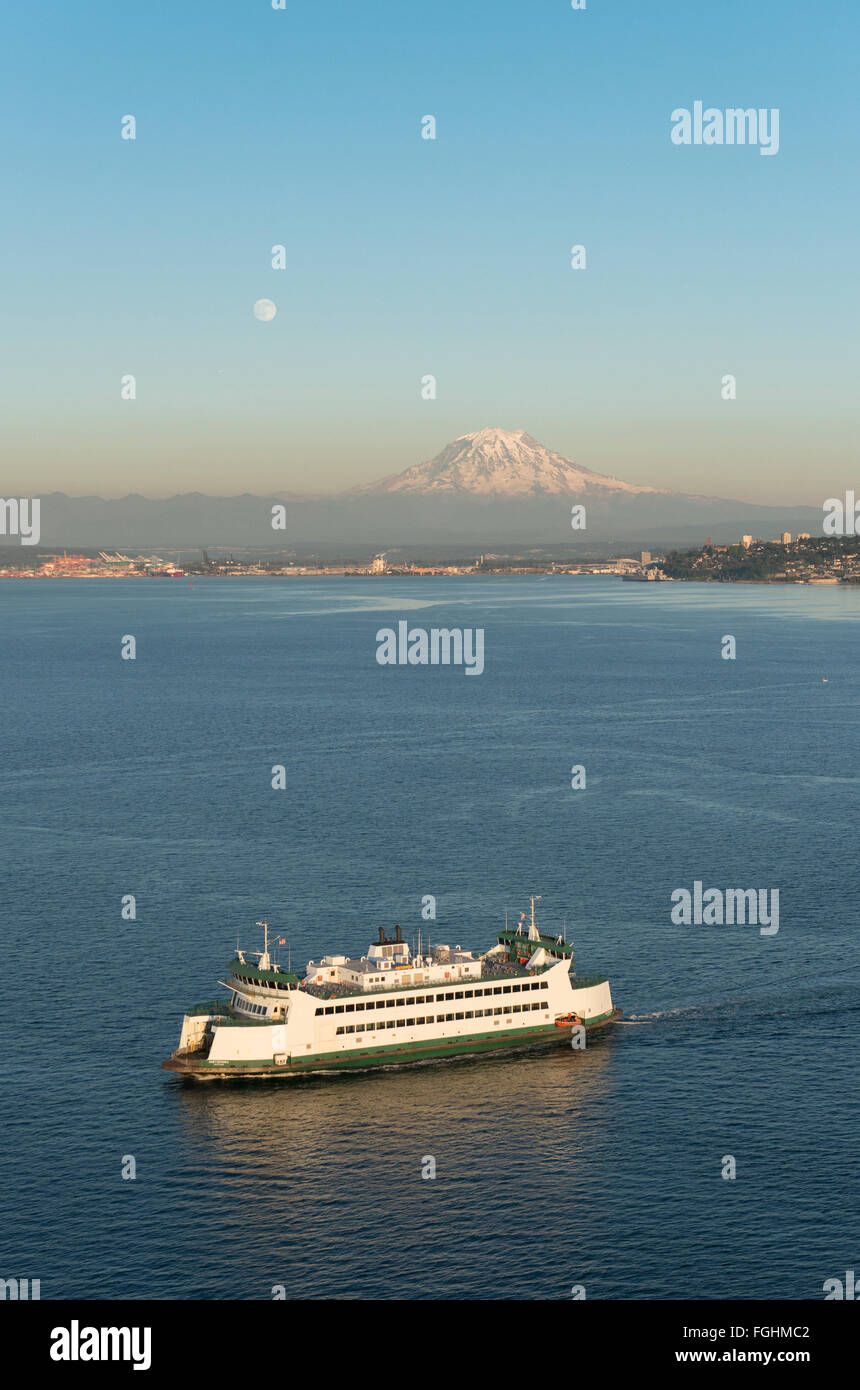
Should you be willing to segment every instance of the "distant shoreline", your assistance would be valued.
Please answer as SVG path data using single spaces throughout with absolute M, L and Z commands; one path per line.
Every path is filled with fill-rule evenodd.
M 172 576 L 137 574 L 0 574 L 0 580 L 16 581 L 111 582 L 141 581 L 183 583 L 188 585 L 215 580 L 257 580 L 354 579 L 375 581 L 401 579 L 434 579 L 485 578 L 500 579 L 533 577 L 563 579 L 612 579 L 625 582 L 624 575 L 617 572 L 568 571 L 531 568 L 485 571 L 447 569 L 420 573 L 408 572 L 370 574 L 360 571 L 326 570 L 285 573 L 267 573 L 253 572 L 210 574 L 190 572 Z M 665 584 L 689 584 L 715 586 L 741 585 L 789 588 L 809 587 L 849 589 L 859 587 L 856 580 L 829 579 L 809 580 L 800 579 L 742 578 L 733 579 L 678 576 L 640 585 L 644 588 L 661 588 Z

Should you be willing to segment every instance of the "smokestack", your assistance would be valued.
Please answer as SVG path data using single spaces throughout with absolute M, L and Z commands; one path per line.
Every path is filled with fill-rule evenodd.
M 384 927 L 379 927 L 379 944 L 381 945 L 385 944 L 385 934 Z
M 399 925 L 395 925 L 395 943 L 401 943 L 402 939 L 401 933 L 401 929 Z

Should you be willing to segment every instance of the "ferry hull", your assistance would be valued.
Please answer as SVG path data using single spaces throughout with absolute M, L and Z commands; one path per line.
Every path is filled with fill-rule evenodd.
M 516 1052 L 541 1046 L 570 1045 L 572 1029 L 577 1025 L 572 1022 L 563 1026 L 552 1024 L 519 1030 L 516 1035 L 498 1033 L 429 1040 L 425 1043 L 370 1047 L 347 1052 L 313 1054 L 276 1063 L 270 1059 L 211 1062 L 205 1058 L 175 1054 L 161 1063 L 164 1069 L 191 1081 L 279 1078 L 309 1073 L 363 1072 L 380 1067 L 398 1067 L 413 1064 L 484 1055 L 489 1052 Z M 587 1032 L 616 1021 L 623 1011 L 615 1006 L 606 1015 L 582 1021 Z

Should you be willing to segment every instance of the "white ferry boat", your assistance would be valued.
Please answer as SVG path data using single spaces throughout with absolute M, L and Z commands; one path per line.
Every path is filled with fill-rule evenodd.
M 185 1014 L 179 1047 L 162 1066 L 191 1079 L 217 1079 L 367 1069 L 584 1039 L 582 1032 L 614 1021 L 622 1011 L 614 1006 L 606 977 L 576 975 L 572 943 L 538 932 L 532 897 L 530 921 L 499 932 L 496 944 L 483 954 L 441 944 L 412 954 L 397 925 L 390 939 L 382 929 L 366 955 L 356 959 L 334 954 L 309 963 L 304 977 L 280 966 L 270 954 L 267 922 L 262 953 L 237 951 L 224 983 L 231 997 L 198 1005 Z

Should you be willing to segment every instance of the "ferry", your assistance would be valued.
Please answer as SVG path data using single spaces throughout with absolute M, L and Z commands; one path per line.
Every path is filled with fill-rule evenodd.
M 437 945 L 422 952 L 420 935 L 414 955 L 397 925 L 389 938 L 383 928 L 365 956 L 328 955 L 309 963 L 303 976 L 277 964 L 269 947 L 269 927 L 265 921 L 263 952 L 238 951 L 227 968 L 228 998 L 201 1003 L 185 1014 L 178 1048 L 161 1066 L 190 1080 L 249 1078 L 365 1070 L 565 1042 L 574 1047 L 584 1046 L 586 1032 L 619 1018 L 606 977 L 576 975 L 572 942 L 538 931 L 533 896 L 529 921 L 523 913 L 516 928 L 500 930 L 495 944 L 481 955 L 457 946 Z

